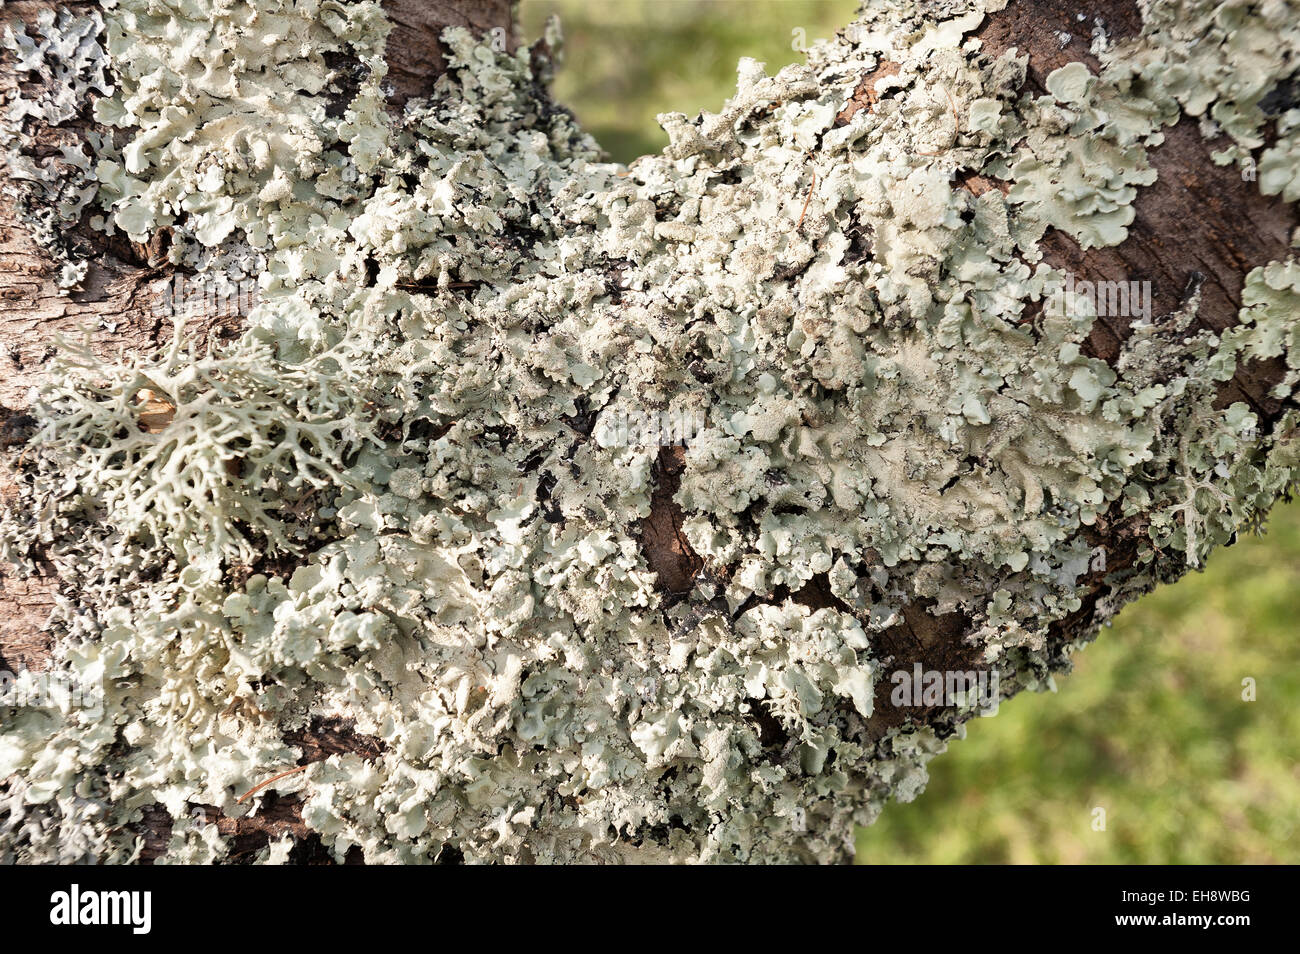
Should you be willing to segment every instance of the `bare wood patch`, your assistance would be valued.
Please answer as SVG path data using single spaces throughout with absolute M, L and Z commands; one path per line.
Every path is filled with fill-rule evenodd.
M 653 468 L 654 485 L 650 515 L 641 523 L 639 538 L 643 552 L 650 567 L 657 574 L 659 589 L 675 595 L 683 594 L 693 589 L 695 577 L 704 563 L 693 550 L 682 532 L 683 512 L 674 498 L 680 486 L 680 477 L 685 468 L 685 449 L 679 446 L 663 447 Z
M 864 110 L 871 111 L 883 96 L 877 90 L 876 85 L 877 81 L 899 74 L 900 69 L 899 64 L 891 61 L 883 61 L 872 71 L 863 75 L 849 102 L 837 115 L 834 122 L 835 126 L 840 127 L 848 124 L 858 112 Z

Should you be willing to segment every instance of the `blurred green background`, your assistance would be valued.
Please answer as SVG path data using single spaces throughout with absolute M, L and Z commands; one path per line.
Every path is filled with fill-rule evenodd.
M 915 803 L 888 806 L 879 822 L 858 834 L 858 858 L 861 863 L 1300 863 L 1300 689 L 1300 502 L 1276 508 L 1265 537 L 1250 537 L 1214 555 L 1207 568 L 1132 605 L 1077 658 L 1076 672 L 1059 680 L 1057 694 L 1021 695 L 1002 706 L 999 715 L 968 723 L 968 737 L 931 763 L 931 783 Z M 801 58 L 794 41 L 827 37 L 852 18 L 855 0 L 524 0 L 520 11 L 527 38 L 537 37 L 548 13 L 561 15 L 567 55 L 555 91 L 618 162 L 661 149 L 668 141 L 653 119 L 658 112 L 716 110 L 734 89 L 736 61 L 745 54 L 766 62 L 769 73 Z M 1256 701 L 1242 700 L 1245 678 L 1255 679 Z M 1103 808 L 1105 829 L 1094 828 Z
M 558 99 L 572 109 L 615 161 L 626 163 L 640 155 L 662 150 L 668 139 L 654 120 L 657 113 L 679 111 L 693 115 L 703 108 L 716 111 L 735 90 L 737 61 L 745 55 L 767 63 L 769 73 L 804 58 L 794 47 L 799 36 L 805 49 L 817 38 L 827 38 L 853 18 L 855 0 L 522 0 L 520 18 L 528 41 L 538 37 L 548 14 L 559 14 L 565 38 L 564 60 L 554 87 Z

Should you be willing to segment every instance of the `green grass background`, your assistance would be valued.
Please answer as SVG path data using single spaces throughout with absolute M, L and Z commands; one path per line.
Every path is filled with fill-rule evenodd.
M 932 781 L 912 804 L 888 806 L 879 822 L 858 834 L 858 858 L 861 863 L 1178 863 L 1300 863 L 1300 543 L 1299 503 L 1276 508 L 1265 537 L 1251 537 L 1215 554 L 1207 568 L 1128 607 L 1077 659 L 1076 672 L 1058 680 L 1059 692 L 1015 697 L 997 715 L 968 724 L 968 737 L 931 763 Z M 521 15 L 527 37 L 536 37 L 547 14 L 559 13 L 566 37 L 566 57 L 555 90 L 618 162 L 661 149 L 667 140 L 653 119 L 658 112 L 716 110 L 734 89 L 736 61 L 744 54 L 766 62 L 770 72 L 803 56 L 791 46 L 798 27 L 809 41 L 830 35 L 853 16 L 854 0 L 524 0 Z M 1244 678 L 1255 679 L 1256 701 L 1242 700 Z M 1099 808 L 1105 811 L 1105 830 L 1094 830 Z

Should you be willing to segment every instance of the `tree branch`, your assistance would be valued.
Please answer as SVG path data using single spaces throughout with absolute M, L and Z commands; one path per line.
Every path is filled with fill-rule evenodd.
M 1293 442 L 1294 401 L 1274 392 L 1295 373 L 1266 341 L 1207 392 L 1211 350 L 1236 333 L 1251 269 L 1289 258 L 1297 211 L 1213 155 L 1228 144 L 1188 115 L 1132 137 L 1142 155 L 1096 187 L 1101 207 L 1137 190 L 1125 240 L 1108 245 L 1061 219 L 997 257 L 982 247 L 946 257 L 934 235 L 979 219 L 988 243 L 1036 224 L 1011 157 L 1025 140 L 988 153 L 971 117 L 1038 116 L 1025 135 L 1070 128 L 1077 85 L 1093 82 L 1100 63 L 1090 46 L 1139 36 L 1144 20 L 1132 0 L 1012 2 L 954 40 L 915 17 L 894 62 L 869 55 L 869 37 L 812 73 L 755 79 L 747 66 L 741 93 L 721 116 L 667 116 L 670 152 L 619 174 L 589 161 L 587 147 L 543 96 L 494 144 L 464 145 L 508 111 L 495 99 L 505 72 L 470 73 L 466 110 L 490 106 L 466 129 L 422 117 L 431 155 L 454 142 L 457 162 L 423 182 L 419 157 L 403 157 L 392 192 L 428 187 L 425 204 L 366 209 L 363 292 L 390 296 L 378 342 L 405 335 L 401 379 L 365 397 L 365 422 L 396 456 L 354 519 L 383 565 L 408 568 L 412 585 L 387 605 L 361 580 L 368 603 L 345 614 L 381 617 L 400 652 L 429 653 L 438 663 L 380 660 L 365 678 L 403 703 L 434 697 L 450 728 L 429 745 L 462 746 L 447 763 L 491 762 L 502 788 L 539 776 L 553 750 L 575 747 L 558 783 L 443 846 L 492 858 L 513 824 L 527 830 L 511 857 L 734 857 L 843 858 L 832 829 L 923 779 L 925 758 L 975 712 L 944 701 L 893 705 L 889 672 L 1006 672 L 1006 696 L 1069 667 L 1069 654 L 1127 601 L 1196 564 L 1198 493 L 1225 494 L 1194 466 L 1190 416 L 1243 403 L 1257 414 L 1261 461 Z M 167 275 L 165 234 L 142 246 L 82 234 L 98 255 L 80 292 L 64 297 L 42 275 L 40 253 L 10 224 L 0 250 L 15 266 L 0 281 L 0 332 L 16 371 L 0 398 L 20 410 L 20 391 L 39 379 L 49 334 L 98 320 L 97 349 L 151 350 L 163 334 L 146 289 Z M 1104 314 L 1067 346 L 1047 336 L 1071 319 L 1048 311 L 1045 292 L 1007 329 L 964 297 L 991 271 L 1025 285 L 1043 265 L 1092 283 L 1151 283 L 1151 314 Z M 436 39 L 445 24 L 509 31 L 511 5 L 389 2 L 392 107 L 429 92 L 446 59 Z M 592 435 L 597 415 L 663 407 L 697 395 L 712 396 L 710 435 L 612 465 Z M 311 765 L 333 753 L 394 766 L 400 747 L 320 721 L 279 735 Z M 247 858 L 283 832 L 315 844 L 296 795 L 266 797 L 267 817 L 235 820 L 203 805 Z M 50 577 L 8 592 L 13 617 L 0 625 L 0 657 L 39 662 L 44 646 L 31 623 L 52 598 Z M 619 791 L 598 812 L 567 779 L 608 726 L 618 726 Z M 1152 443 L 1117 456 L 1120 411 L 1084 398 L 1144 362 L 1115 400 L 1147 401 Z M 305 586 L 344 520 L 334 506 L 284 563 L 255 568 Z M 920 138 L 926 84 L 939 89 L 927 48 L 981 79 L 961 104 L 946 86 Z M 772 582 L 760 557 L 821 541 L 815 573 Z M 807 798 L 828 828 L 789 839 L 776 826 L 793 817 L 782 784 Z M 1034 626 L 994 618 L 998 599 L 1020 585 L 1044 602 Z M 1042 346 L 995 383 L 925 382 L 934 373 L 978 379 L 1009 345 L 1030 349 Z M 1186 484 L 1180 525 L 1157 541 L 1152 493 Z M 1243 528 L 1287 488 L 1285 458 L 1263 486 L 1242 494 Z M 664 687 L 753 658 L 702 698 L 675 697 Z M 540 742 L 596 696 L 614 701 L 551 748 Z M 553 606 L 534 596 L 533 565 L 572 545 L 579 556 L 546 571 Z M 852 429 L 899 393 L 913 402 L 869 437 Z M 474 535 L 481 524 L 506 542 L 447 553 L 428 540 Z M 510 548 L 538 511 L 548 544 L 525 559 Z M 147 812 L 146 859 L 167 847 L 171 816 Z M 408 249 L 402 228 L 424 216 L 436 223 L 424 258 Z M 740 764 L 755 769 L 750 802 L 726 794 L 724 778 Z M 523 716 L 509 705 L 530 679 L 549 706 Z M 869 510 L 882 530 L 868 547 L 843 529 Z M 960 203 L 903 193 L 911 171 L 944 200 L 955 182 Z M 414 501 L 436 496 L 445 528 L 430 529 Z M 1072 345 L 1094 360 L 1057 382 Z M 459 389 L 504 396 L 483 415 Z M 914 241 L 893 274 L 867 271 Z M 441 376 L 442 360 L 459 362 L 471 384 Z M 965 347 L 971 361 L 951 368 L 935 357 Z M 226 567 L 240 597 L 254 569 Z M 522 186 L 538 163 L 554 164 L 532 192 Z M 471 616 L 483 626 L 471 640 L 450 637 Z M 724 408 L 718 395 L 744 378 L 747 390 Z M 821 516 L 826 524 L 796 540 L 795 523 Z M 22 444 L 25 422 L 9 413 L 10 444 Z M 1061 487 L 1033 474 L 1051 456 Z M 891 538 L 913 510 L 916 539 Z M 869 182 L 889 176 L 899 194 L 872 193 Z M 466 455 L 454 468 L 436 470 L 449 447 Z M 859 633 L 869 634 L 870 667 L 858 664 Z M 841 101 L 797 111 L 833 87 Z M 415 579 L 436 591 L 436 607 L 420 602 Z M 598 313 L 600 335 L 568 320 Z M 455 327 L 422 339 L 421 321 Z M 616 639 L 594 637 L 627 613 Z M 365 359 L 398 361 L 374 342 Z M 1078 571 L 1079 552 L 1104 556 Z M 763 821 L 730 828 L 745 811 Z M 1029 58 L 1021 77 L 1009 50 Z M 225 458 L 237 478 L 247 461 Z

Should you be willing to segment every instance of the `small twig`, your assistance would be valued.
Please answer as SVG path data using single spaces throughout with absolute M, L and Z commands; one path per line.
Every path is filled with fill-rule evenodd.
M 817 181 L 816 172 L 814 168 L 812 171 L 812 180 L 798 221 L 796 225 L 795 231 L 798 231 L 801 227 L 807 212 Z
M 308 763 L 280 773 L 256 785 L 237 799 L 235 800 L 238 805 L 265 787 L 279 780 L 309 768 L 312 763 Z
M 932 157 L 938 156 L 950 149 L 956 144 L 959 135 L 960 127 L 960 119 L 956 103 L 951 93 L 946 86 L 942 87 L 949 101 L 951 110 L 954 117 L 954 132 L 951 144 L 943 149 L 934 152 L 920 151 L 918 150 L 916 154 L 923 156 Z

